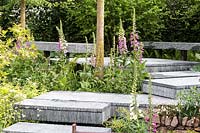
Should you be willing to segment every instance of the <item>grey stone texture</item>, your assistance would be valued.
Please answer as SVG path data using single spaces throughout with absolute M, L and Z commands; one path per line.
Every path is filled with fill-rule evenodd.
M 152 94 L 169 98 L 173 98 L 173 99 L 177 98 L 177 94 L 181 91 L 184 91 L 190 89 L 191 87 L 195 87 L 199 88 L 200 86 L 200 77 L 185 77 L 183 78 L 178 78 L 160 79 L 153 79 L 152 82 Z M 148 93 L 148 80 L 145 80 L 143 83 L 142 90 L 143 92 Z
M 200 72 L 188 71 L 176 71 L 172 72 L 156 72 L 150 73 L 153 79 L 159 79 L 174 78 L 189 77 L 200 77 Z
M 129 108 L 131 101 L 131 95 L 118 94 L 108 93 L 103 93 L 81 92 L 59 91 L 52 91 L 36 97 L 32 99 L 27 99 L 21 102 L 16 104 L 15 107 L 21 111 L 22 120 L 37 120 L 43 122 L 71 123 L 94 124 L 102 124 L 106 120 L 112 116 L 117 115 L 117 109 L 122 107 L 125 108 Z M 71 133 L 71 126 L 55 125 L 45 124 L 23 123 L 17 123 L 5 129 L 3 133 L 52 133 L 58 133 L 67 132 Z M 152 96 L 152 102 L 153 106 L 161 105 L 176 105 L 178 101 L 161 97 Z M 86 127 L 78 127 L 78 131 L 85 132 L 97 133 L 106 132 L 111 132 L 111 130 L 106 128 Z M 137 100 L 139 107 L 144 108 L 148 106 L 148 95 L 144 94 L 137 94 Z
M 69 122 L 67 123 L 72 123 L 77 122 L 75 123 L 92 124 L 102 124 L 111 117 L 110 113 L 111 107 L 110 109 L 110 104 L 106 103 L 88 102 L 67 101 L 47 100 L 31 99 L 27 99 L 23 101 L 14 105 L 16 107 L 22 111 L 22 120 L 36 120 L 46 122 L 60 122 L 64 123 Z
M 170 49 L 185 50 L 200 50 L 200 43 L 196 43 L 180 42 L 144 42 L 144 48 L 153 49 Z
M 68 45 L 68 51 L 71 53 L 91 53 L 93 51 L 94 47 L 94 45 L 93 44 L 79 43 L 67 43 Z M 39 50 L 44 51 L 59 51 L 58 46 L 58 42 L 49 42 L 35 41 L 34 43 Z
M 179 71 L 186 71 L 190 70 L 192 66 L 200 64 L 199 62 L 184 61 L 176 60 L 161 59 L 151 58 L 145 58 L 142 60 L 146 62 L 146 70 L 149 72 L 162 72 Z M 86 58 L 78 58 L 77 61 L 78 64 L 81 64 L 86 63 L 91 65 L 90 58 L 84 59 Z M 104 66 L 109 66 L 111 61 L 109 57 L 104 57 Z
M 146 68 L 148 72 L 163 72 L 178 71 L 186 71 L 190 70 L 192 66 L 200 64 L 199 62 L 182 61 L 178 60 L 174 60 L 162 59 L 149 58 L 145 58 L 142 60 L 146 61 Z
M 178 42 L 144 42 L 144 48 L 149 49 L 169 49 L 186 50 L 200 50 L 200 43 L 194 43 Z M 33 43 L 35 43 L 39 50 L 48 51 L 58 51 L 58 42 L 50 42 L 36 41 Z M 79 43 L 68 43 L 69 45 L 69 51 L 72 52 L 79 52 L 79 50 L 82 54 L 83 50 L 85 53 L 87 46 L 89 50 L 89 51 L 95 48 L 93 44 Z
M 113 115 L 116 113 L 116 109 L 123 107 L 128 108 L 129 108 L 132 98 L 131 95 L 120 94 L 108 93 L 101 93 L 85 92 L 81 92 L 63 91 L 52 91 L 50 92 L 49 92 L 34 98 L 35 99 L 40 99 L 40 100 L 44 99 L 62 101 L 77 101 L 94 102 L 109 103 L 111 106 L 111 115 Z M 171 105 L 176 105 L 178 101 L 174 100 L 156 96 L 152 96 L 152 103 L 154 106 L 161 105 L 161 104 L 164 105 L 168 104 Z M 148 102 L 148 95 L 146 94 L 138 94 L 137 97 L 137 101 L 140 107 L 147 107 L 149 103 Z
M 3 133 L 72 133 L 72 126 L 70 125 L 62 125 L 48 124 L 30 123 L 23 122 L 19 122 L 3 130 Z M 94 133 L 111 133 L 111 129 L 109 128 L 95 127 L 77 126 L 77 131 L 81 132 Z

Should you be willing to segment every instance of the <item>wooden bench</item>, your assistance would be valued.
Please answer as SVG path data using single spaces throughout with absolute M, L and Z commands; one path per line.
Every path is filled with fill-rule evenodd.
M 187 60 L 187 51 L 190 50 L 200 50 L 200 43 L 196 43 L 180 42 L 144 42 L 144 48 L 147 49 L 151 49 L 160 50 L 169 49 L 180 50 L 181 52 L 181 59 L 183 60 Z M 94 45 L 90 43 L 89 44 L 83 43 L 68 43 L 68 49 L 69 53 L 92 53 L 94 48 Z M 58 42 L 49 42 L 35 41 L 35 43 L 38 49 L 44 51 L 44 53 L 46 57 L 50 56 L 50 52 L 53 51 L 59 51 L 58 46 Z
M 68 49 L 69 53 L 92 53 L 94 48 L 94 45 L 90 43 L 89 44 L 83 43 L 68 43 Z M 49 57 L 50 56 L 50 52 L 57 51 L 59 51 L 58 44 L 58 42 L 46 42 L 40 41 L 36 41 L 33 43 L 37 46 L 38 50 L 44 51 L 44 53 L 45 57 Z
M 182 42 L 144 42 L 144 48 L 147 49 L 153 49 L 160 50 L 169 49 L 180 50 L 181 52 L 181 60 L 187 60 L 187 51 L 190 50 L 200 50 L 200 43 L 196 43 Z

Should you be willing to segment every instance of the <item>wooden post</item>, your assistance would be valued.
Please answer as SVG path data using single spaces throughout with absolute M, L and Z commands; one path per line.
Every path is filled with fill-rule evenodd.
M 96 76 L 100 78 L 103 78 L 103 74 L 104 62 L 104 0 L 97 0 L 97 32 L 96 36 L 97 34 L 97 39 L 96 54 Z
M 21 7 L 20 14 L 20 23 L 23 29 L 24 28 L 25 30 L 25 16 L 26 4 L 26 0 L 21 0 L 20 9 Z

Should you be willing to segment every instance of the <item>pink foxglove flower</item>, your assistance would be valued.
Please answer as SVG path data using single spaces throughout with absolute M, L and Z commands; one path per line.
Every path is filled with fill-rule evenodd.
M 19 49 L 21 48 L 20 44 L 21 44 L 20 40 L 17 40 L 16 44 L 16 48 Z
M 62 50 L 62 43 L 60 38 L 59 37 L 58 48 L 59 51 Z
M 26 47 L 29 48 L 30 48 L 31 44 L 28 40 L 26 43 Z
M 121 18 L 120 21 L 120 26 L 118 38 L 118 45 L 119 53 L 121 54 L 125 54 L 127 52 L 127 48 L 126 41 L 125 32 L 123 28 Z

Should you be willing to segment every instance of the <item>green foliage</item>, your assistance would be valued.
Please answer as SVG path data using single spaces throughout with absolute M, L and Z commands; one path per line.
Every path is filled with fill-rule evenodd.
M 134 69 L 134 65 L 133 57 L 125 57 L 119 56 L 121 57 L 116 57 L 112 60 L 114 60 L 113 64 L 111 63 L 109 67 L 104 68 L 104 75 L 103 79 L 96 78 L 94 75 L 95 75 L 95 72 L 93 68 L 89 66 L 85 66 L 85 67 L 84 71 L 78 71 L 79 78 L 78 80 L 80 83 L 79 89 L 77 90 L 84 91 L 100 92 L 119 93 L 125 93 L 130 94 L 132 90 L 132 86 L 134 75 L 133 77 Z M 139 91 L 141 86 L 142 81 L 147 77 L 147 73 L 145 70 L 145 62 L 143 63 L 137 63 L 137 75 L 139 75 L 141 76 L 138 76 L 137 85 L 137 91 Z M 125 64 L 124 66 L 121 64 Z
M 17 117 L 18 112 L 13 109 L 13 104 L 24 99 L 26 96 L 18 86 L 14 86 L 10 83 L 1 83 L 0 88 L 0 130 L 1 132 L 3 128 L 8 126 L 12 124 L 13 122 L 17 121 Z
M 179 96 L 178 94 L 178 98 L 179 102 L 178 105 L 180 112 L 183 117 L 186 116 L 192 118 L 192 117 L 196 117 L 200 116 L 200 90 L 197 88 L 191 88 L 191 89 L 183 91 L 184 92 L 180 92 Z
M 45 82 L 46 86 L 48 86 L 49 90 L 69 90 L 73 91 L 78 89 L 79 84 L 77 80 L 77 76 L 75 71 L 76 63 L 76 58 L 69 62 L 66 58 L 62 57 L 58 62 L 54 62 L 54 63 L 50 65 L 49 70 L 48 70 L 50 75 L 46 78 L 51 81 L 49 81 Z
M 41 86 L 39 90 L 39 84 L 30 80 L 30 76 L 32 71 L 29 69 L 34 69 L 30 66 L 33 65 L 34 67 L 34 63 L 32 63 L 40 54 L 36 51 L 34 46 L 29 45 L 28 47 L 27 42 L 31 42 L 32 37 L 29 30 L 25 30 L 16 25 L 12 26 L 14 27 L 8 29 L 7 31 L 3 30 L 0 31 L 0 53 L 1 51 L 0 58 L 0 130 L 12 124 L 17 121 L 18 113 L 17 111 L 13 109 L 13 105 L 17 102 L 22 100 L 25 98 L 31 98 L 40 94 L 45 91 Z M 20 48 L 17 47 L 18 44 Z M 17 44 L 16 46 L 16 42 L 18 42 Z
M 176 41 L 189 42 L 187 41 L 194 42 L 199 42 L 200 40 L 197 34 L 200 34 L 199 30 L 198 30 L 200 26 L 199 16 L 200 12 L 200 7 L 199 0 L 186 0 L 188 1 L 182 0 L 167 0 L 166 3 L 166 7 L 164 10 L 165 14 L 164 17 L 166 28 L 165 32 L 162 33 L 165 41 Z
M 117 132 L 118 133 L 134 133 L 132 132 L 137 133 L 147 133 L 148 131 L 147 123 L 145 122 L 143 118 L 139 118 L 135 120 L 133 119 L 129 119 L 131 118 L 130 116 L 130 112 L 126 110 L 120 110 L 120 116 L 119 118 L 113 117 L 115 118 L 111 121 L 105 124 L 109 127 L 113 129 L 113 131 Z
M 137 29 L 143 37 L 142 39 L 146 41 L 178 41 L 195 42 L 199 42 L 199 28 L 200 24 L 198 20 L 198 15 L 200 11 L 199 4 L 198 5 L 199 0 L 191 0 L 187 1 L 183 0 L 175 0 L 177 1 L 169 0 L 110 0 L 105 2 L 105 43 L 106 45 L 105 49 L 108 50 L 111 46 L 113 41 L 112 37 L 116 34 L 116 31 L 118 31 L 120 18 L 127 21 L 124 24 L 124 28 L 126 32 L 126 36 L 129 36 L 130 31 L 132 31 L 132 21 L 133 7 L 135 7 L 137 18 L 136 20 L 137 24 Z M 27 0 L 27 8 L 26 12 L 27 16 L 27 24 L 33 33 L 36 40 L 53 41 L 58 41 L 58 35 L 54 33 L 56 33 L 56 25 L 59 25 L 59 20 L 63 20 L 64 31 L 66 39 L 70 42 L 85 42 L 85 36 L 87 36 L 90 43 L 92 40 L 92 35 L 91 33 L 96 31 L 96 1 L 94 0 L 74 1 L 76 0 L 63 0 L 60 2 L 49 2 L 46 0 Z M 9 2 L 5 2 L 2 7 L 2 13 L 0 21 L 4 29 L 8 28 L 10 26 L 15 22 L 18 22 L 19 18 L 19 0 L 10 0 Z

